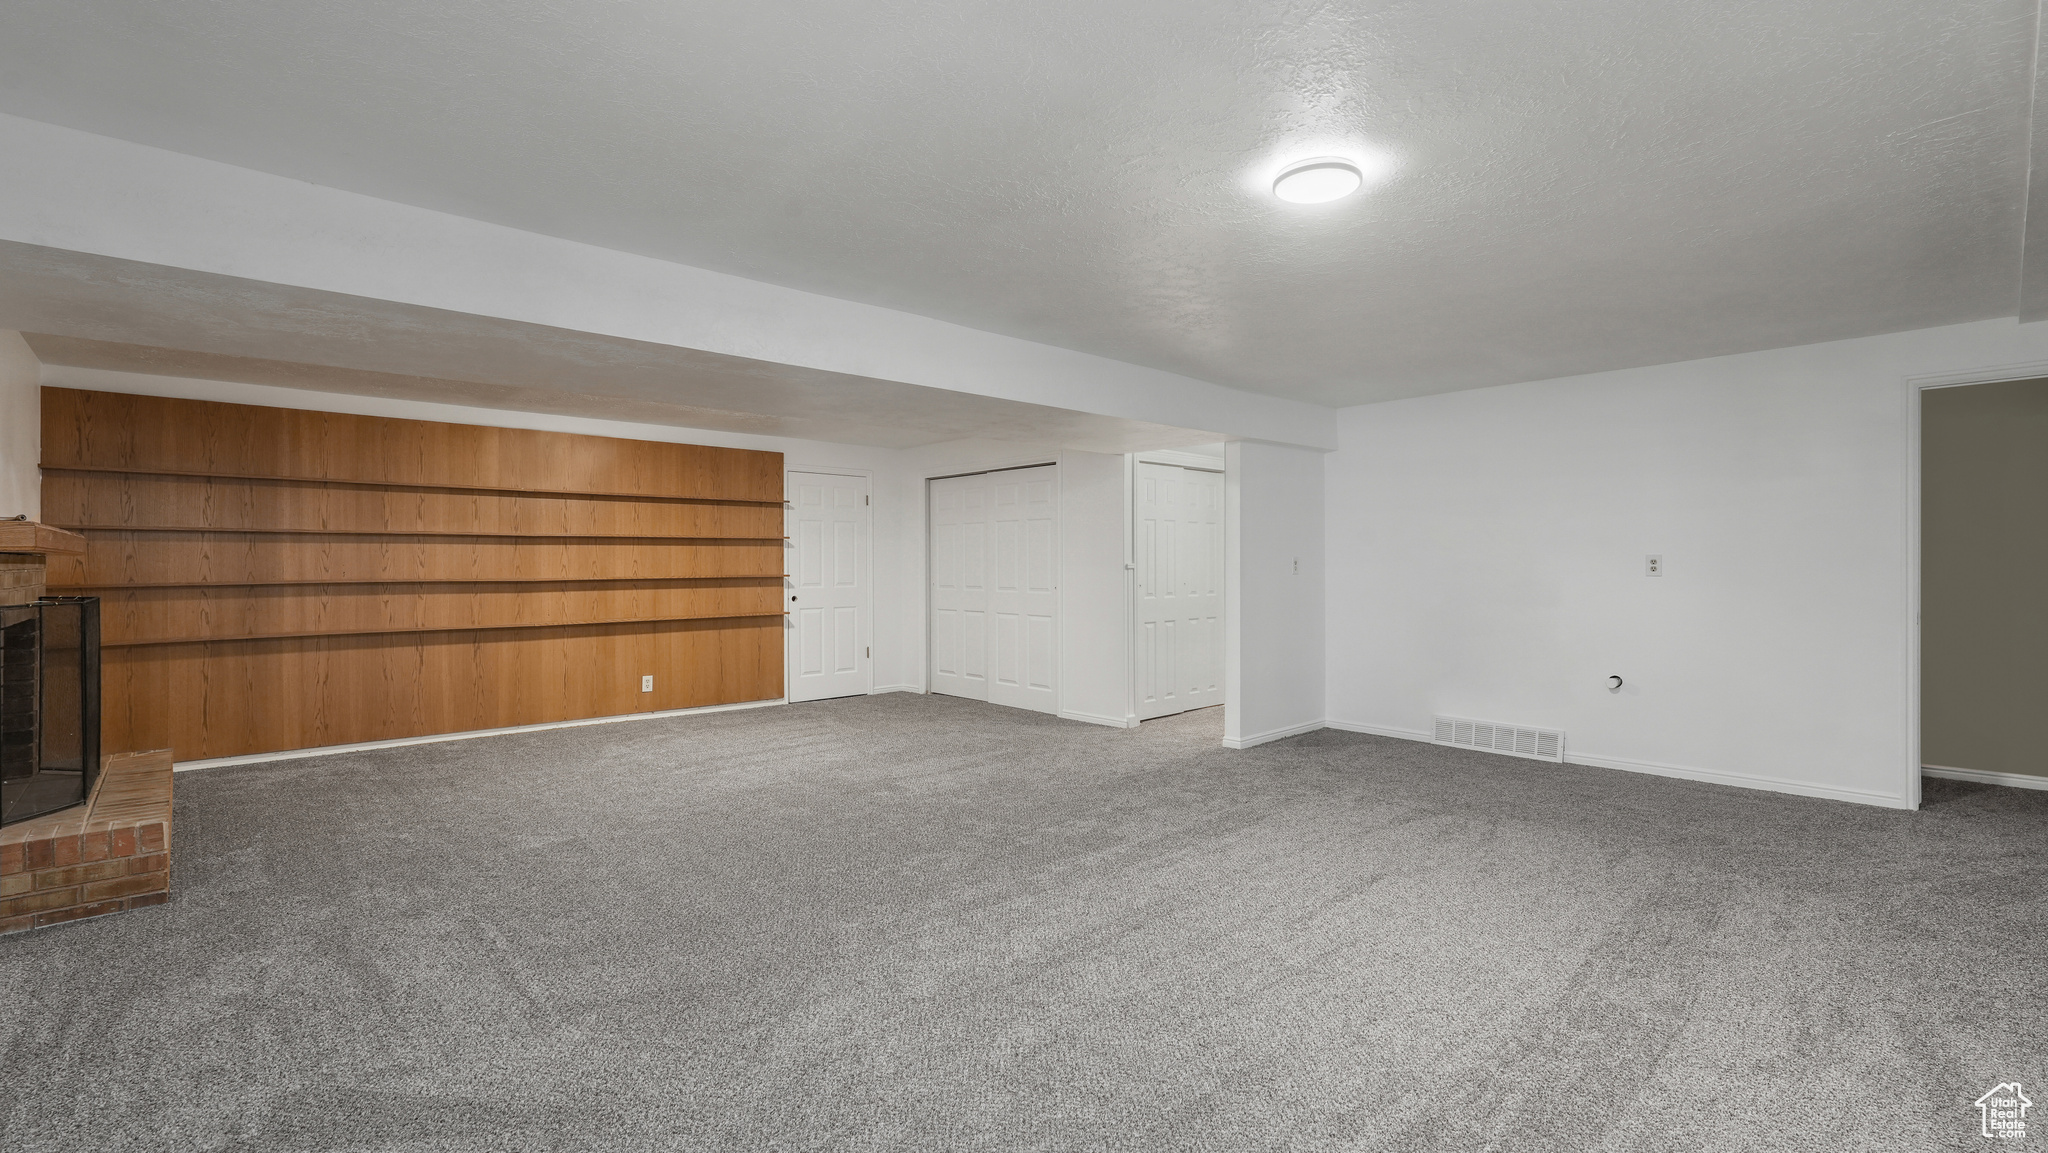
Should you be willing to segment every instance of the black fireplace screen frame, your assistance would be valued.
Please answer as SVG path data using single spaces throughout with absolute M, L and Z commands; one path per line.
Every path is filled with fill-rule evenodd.
M 0 825 L 11 824 L 81 804 L 90 798 L 100 765 L 101 693 L 100 606 L 98 597 L 46 597 L 32 604 L 0 607 Z

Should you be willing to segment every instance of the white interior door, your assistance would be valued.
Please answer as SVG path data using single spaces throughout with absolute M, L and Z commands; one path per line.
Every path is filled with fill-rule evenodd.
M 870 685 L 868 557 L 870 516 L 868 482 L 866 477 L 791 471 L 786 478 L 791 507 L 787 515 L 791 548 L 789 621 L 789 700 L 802 701 L 868 693 Z
M 1056 465 L 933 480 L 929 485 L 931 590 L 931 691 L 1051 713 L 1057 713 L 1057 568 Z
M 989 587 L 988 541 L 992 524 L 986 474 L 933 480 L 929 483 L 931 592 L 931 661 L 930 688 L 932 692 L 989 700 L 987 678 Z
M 1134 513 L 1136 711 L 1141 720 L 1222 703 L 1223 474 L 1172 465 L 1141 462 L 1135 466 Z
M 987 699 L 995 703 L 1050 713 L 1058 712 L 1055 670 L 1057 650 L 1056 519 L 1056 465 L 989 473 L 992 501 L 995 572 L 990 594 L 991 664 Z

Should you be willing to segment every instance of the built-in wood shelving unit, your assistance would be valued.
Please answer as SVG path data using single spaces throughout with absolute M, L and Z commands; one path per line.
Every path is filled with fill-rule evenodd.
M 45 388 L 43 517 L 83 538 L 83 554 L 51 558 L 51 591 L 102 597 L 108 751 L 170 746 L 185 760 L 780 696 L 784 542 L 781 454 Z M 640 676 L 652 673 L 657 691 L 640 693 Z

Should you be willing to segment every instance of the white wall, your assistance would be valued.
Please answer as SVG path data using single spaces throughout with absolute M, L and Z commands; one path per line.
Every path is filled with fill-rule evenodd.
M 26 513 L 31 520 L 40 519 L 40 437 L 39 362 L 23 338 L 17 332 L 0 330 L 0 518 Z
M 1909 507 L 1916 489 L 1909 377 L 2003 375 L 2048 363 L 2048 325 L 1987 322 L 1364 406 L 1341 414 L 1341 449 L 1328 457 L 1329 719 L 1337 726 L 1424 737 L 1433 712 L 1565 729 L 1570 760 L 1888 805 L 1917 805 Z M 1662 555 L 1668 575 L 1644 577 L 1645 555 Z M 1619 694 L 1602 687 L 1609 673 L 1626 678 Z
M 1324 616 L 1324 455 L 1311 450 L 1238 441 L 1226 446 L 1224 745 L 1243 748 L 1322 727 L 1325 715 Z

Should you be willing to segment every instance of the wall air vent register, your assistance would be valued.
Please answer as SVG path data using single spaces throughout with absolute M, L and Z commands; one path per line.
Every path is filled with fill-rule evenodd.
M 1478 749 L 1511 755 L 1563 763 L 1565 735 L 1562 731 L 1529 728 L 1463 718 L 1435 716 L 1432 742 L 1457 747 Z

